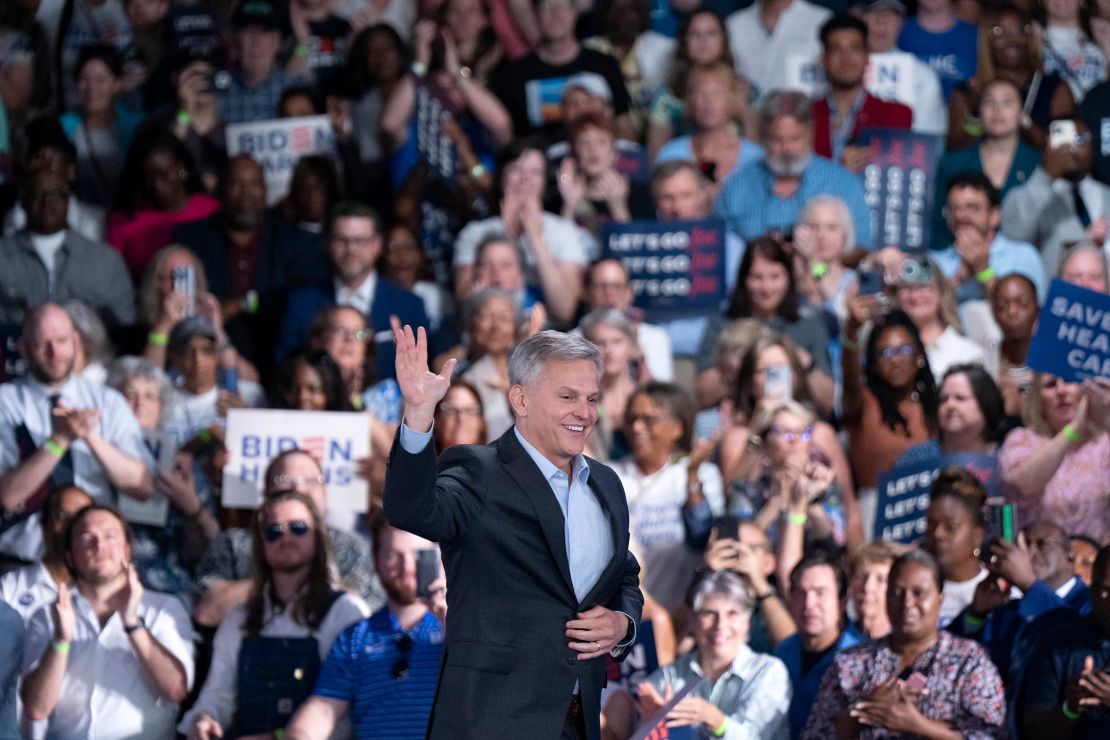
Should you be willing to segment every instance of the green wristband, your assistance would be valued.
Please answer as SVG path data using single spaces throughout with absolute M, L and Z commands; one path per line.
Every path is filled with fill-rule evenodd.
M 197 436 L 203 444 L 208 445 L 212 443 L 213 437 L 211 431 L 207 428 L 203 428 L 198 432 Z
M 1061 431 L 1066 440 L 1072 444 L 1079 444 L 1081 441 L 1081 437 L 1077 431 L 1070 424 L 1066 424 Z
M 826 276 L 829 272 L 829 268 L 827 263 L 818 261 L 812 265 L 810 271 L 811 276 L 816 279 L 820 279 Z
M 43 446 L 46 450 L 58 458 L 64 457 L 66 453 L 66 448 L 49 439 L 47 439 Z
M 189 126 L 192 121 L 192 117 L 190 113 L 184 110 L 179 110 L 176 115 L 176 120 L 180 125 L 185 126 Z
M 806 513 L 798 513 L 792 512 L 787 515 L 787 521 L 792 524 L 804 525 L 807 521 L 808 517 Z
M 974 631 L 978 631 L 982 627 L 986 620 L 978 618 L 969 612 L 967 612 L 964 617 L 965 626 Z
M 728 720 L 727 715 L 719 726 L 710 730 L 710 734 L 711 734 L 715 737 L 722 737 L 725 735 L 727 728 Z
M 63 641 L 57 640 L 53 642 L 53 648 L 55 652 L 62 654 L 68 654 L 70 651 L 70 641 Z
M 415 76 L 419 78 L 422 78 L 426 76 L 428 72 L 428 65 L 418 61 L 416 61 L 411 64 L 410 69 Z
M 1077 711 L 1073 711 L 1068 708 L 1066 699 L 1061 706 L 1061 711 L 1066 718 L 1070 720 L 1074 720 L 1078 719 L 1081 715 L 1081 713 Z
M 284 728 L 278 728 L 273 731 L 273 735 L 276 740 L 284 740 L 286 734 Z
M 168 345 L 168 336 L 165 334 L 157 332 L 150 332 L 147 337 L 148 343 L 164 347 Z
M 989 267 L 975 274 L 976 280 L 981 283 L 986 283 L 996 278 L 995 269 Z

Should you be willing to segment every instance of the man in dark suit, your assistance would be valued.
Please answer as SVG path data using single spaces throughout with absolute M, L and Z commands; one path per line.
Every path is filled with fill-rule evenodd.
M 349 201 L 338 204 L 331 213 L 328 231 L 328 254 L 331 265 L 331 275 L 325 281 L 293 292 L 289 297 L 277 347 L 278 360 L 306 342 L 314 318 L 320 310 L 337 305 L 350 306 L 368 316 L 376 347 L 379 378 L 392 377 L 394 373 L 394 351 L 390 327 L 390 316 L 395 315 L 405 324 L 426 326 L 428 321 L 422 300 L 412 292 L 377 275 L 375 267 L 382 250 L 382 238 L 379 218 L 372 208 Z
M 384 495 L 385 512 L 392 525 L 441 543 L 448 584 L 447 638 L 428 735 L 432 738 L 600 738 L 600 693 L 605 683 L 605 656 L 623 658 L 634 638 L 644 599 L 638 587 L 639 566 L 628 550 L 628 511 L 622 486 L 612 469 L 581 454 L 597 418 L 601 364 L 598 348 L 580 337 L 545 330 L 520 344 L 509 360 L 510 400 L 516 425 L 489 446 L 452 446 L 437 461 L 430 441 L 433 413 L 448 387 L 455 360 L 449 360 L 439 376 L 428 369 L 426 334 L 394 323 L 397 351 L 397 377 L 404 399 L 404 422 L 391 451 Z

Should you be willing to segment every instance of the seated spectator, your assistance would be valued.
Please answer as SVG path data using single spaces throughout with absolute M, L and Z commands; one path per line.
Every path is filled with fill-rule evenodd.
M 985 174 L 968 171 L 953 175 L 948 182 L 944 211 L 950 231 L 954 236 L 953 242 L 941 250 L 930 252 L 930 258 L 954 287 L 958 302 L 963 309 L 967 302 L 982 301 L 990 296 L 997 279 L 1010 274 L 1024 275 L 1034 283 L 1038 298 L 1043 299 L 1047 292 L 1044 268 L 1036 248 L 1029 244 L 1009 239 L 1000 232 L 999 193 Z
M 516 307 L 511 295 L 496 288 L 488 288 L 470 296 L 464 306 L 464 333 L 468 338 L 467 357 L 469 364 L 460 376 L 475 387 L 481 397 L 488 437 L 496 440 L 513 425 L 513 419 L 507 396 L 509 388 L 508 360 L 518 340 L 518 332 L 522 322 L 522 316 Z
M 1091 614 L 1058 626 L 1042 636 L 1028 663 L 1027 676 L 1019 700 L 1019 726 L 1027 737 L 1061 737 L 1092 740 L 1105 736 L 1110 729 L 1110 717 L 1107 709 L 1110 705 L 1110 674 L 1107 669 L 1110 659 L 1110 575 L 1110 545 L 1100 548 L 1092 570 L 1090 594 Z
M 937 421 L 936 438 L 911 447 L 898 458 L 896 466 L 919 464 L 927 460 L 951 454 L 974 453 L 994 455 L 1010 426 L 1007 421 L 1003 396 L 998 386 L 982 366 L 977 364 L 963 364 L 950 367 L 937 387 Z
M 100 242 L 104 240 L 105 212 L 102 207 L 79 199 L 72 190 L 77 176 L 76 162 L 77 151 L 75 146 L 65 135 L 59 122 L 55 118 L 40 117 L 30 122 L 27 127 L 27 140 L 23 158 L 23 178 L 32 179 L 36 170 L 44 169 L 64 175 L 69 187 L 68 207 L 66 213 L 67 227 L 93 242 Z M 4 218 L 3 236 L 12 237 L 27 225 L 27 213 L 20 202 L 16 202 Z
M 188 604 L 194 568 L 210 542 L 219 534 L 220 526 L 216 517 L 218 502 L 192 457 L 186 454 L 172 455 L 172 466 L 166 466 L 161 449 L 164 412 L 168 412 L 171 384 L 161 369 L 145 358 L 125 357 L 113 364 L 106 383 L 123 395 L 136 418 L 152 455 L 158 450 L 158 468 L 154 482 L 154 491 L 169 503 L 163 525 L 144 523 L 132 525 L 132 562 L 144 584 L 153 590 L 176 595 Z
M 937 426 L 937 395 L 935 381 L 919 334 L 912 321 L 901 310 L 883 316 L 878 298 L 852 295 L 848 300 L 849 318 L 844 330 L 842 361 L 844 382 L 842 402 L 842 419 L 849 437 L 848 454 L 854 476 L 864 532 L 870 532 L 874 522 L 875 493 L 879 475 L 894 465 L 899 456 L 912 446 L 931 439 Z M 859 327 L 871 317 L 877 319 L 868 336 L 861 370 L 859 351 Z
M 228 371 L 237 368 L 235 352 L 229 348 L 226 335 L 221 327 L 205 316 L 195 315 L 178 322 L 171 330 L 167 345 L 168 370 L 176 378 L 163 425 L 182 445 L 215 426 L 223 427 L 227 412 L 231 408 L 261 407 L 265 401 L 265 394 L 258 384 L 243 378 L 231 380 Z
M 652 716 L 675 694 L 689 684 L 708 677 L 707 685 L 682 700 L 668 715 L 669 725 L 690 725 L 719 737 L 739 736 L 783 740 L 789 736 L 787 716 L 791 695 L 787 671 L 780 659 L 751 651 L 747 644 L 754 599 L 738 575 L 724 571 L 707 574 L 692 590 L 691 603 L 695 621 L 693 629 L 696 648 L 673 663 L 661 667 L 640 684 L 639 706 L 641 720 Z M 626 738 L 631 732 L 617 734 Z
M 21 695 L 25 720 L 35 723 L 36 730 L 52 737 L 171 735 L 179 703 L 187 696 L 193 680 L 193 647 L 187 614 L 177 598 L 145 590 L 131 562 L 131 539 L 128 527 L 115 508 L 95 504 L 77 512 L 66 527 L 66 560 L 73 573 L 73 587 L 60 589 L 56 603 L 40 609 L 29 621 L 23 654 Z
M 296 79 L 279 67 L 277 58 L 286 26 L 280 7 L 270 0 L 253 0 L 236 7 L 230 18 L 233 34 L 232 45 L 237 63 L 227 79 L 227 86 L 217 90 L 216 101 L 220 119 L 230 124 L 266 120 L 276 118 L 278 105 L 282 92 Z
M 216 627 L 234 610 L 247 602 L 252 593 L 257 569 L 252 557 L 252 530 L 232 527 L 223 531 L 209 547 L 197 570 L 194 586 L 194 603 L 193 618 L 198 625 Z M 309 497 L 323 522 L 327 522 L 327 497 L 322 470 L 318 462 L 303 450 L 286 450 L 271 460 L 264 474 L 263 500 L 292 492 Z M 346 591 L 363 597 L 370 609 L 381 605 L 381 588 L 373 573 L 366 539 L 328 525 L 325 531 L 332 557 L 334 571 L 330 571 Z
M 871 729 L 892 736 L 946 737 L 957 733 L 965 737 L 1004 738 L 1005 704 L 999 674 L 980 645 L 938 629 L 937 619 L 943 599 L 941 591 L 942 573 L 936 561 L 926 553 L 915 549 L 898 558 L 891 566 L 887 591 L 887 604 L 892 630 L 887 637 L 853 647 L 833 656 L 802 737 L 815 740 L 838 736 L 856 736 Z M 913 685 L 913 675 L 921 678 L 925 686 Z
M 683 19 L 678 30 L 673 56 L 667 68 L 670 74 L 651 102 L 646 138 L 648 154 L 653 162 L 664 143 L 689 133 L 686 109 L 687 80 L 692 70 L 697 67 L 723 62 L 730 68 L 735 68 L 727 30 L 721 17 L 709 9 L 699 8 Z M 742 132 L 750 136 L 755 132 L 748 100 L 750 91 L 746 80 L 737 76 L 737 87 L 732 91 L 730 109 L 734 118 L 740 119 Z
M 340 632 L 369 613 L 362 599 L 339 590 L 333 581 L 329 542 L 321 514 L 309 496 L 293 491 L 280 491 L 269 496 L 260 507 L 251 526 L 251 557 L 256 566 L 247 602 L 229 613 L 216 632 L 212 663 L 197 701 L 178 723 L 178 731 L 192 738 L 221 737 L 233 724 L 241 736 L 280 730 L 310 693 L 333 642 Z
M 73 372 L 96 385 L 104 384 L 107 376 L 107 368 L 116 356 L 105 326 L 93 309 L 80 301 L 71 299 L 62 305 L 70 317 L 78 336 Z
M 839 14 L 829 19 L 820 27 L 821 63 L 829 89 L 825 96 L 814 100 L 812 107 L 814 144 L 813 151 L 819 155 L 840 163 L 853 172 L 861 173 L 871 160 L 870 150 L 861 144 L 859 137 L 862 129 L 870 127 L 910 130 L 914 115 L 907 105 L 874 97 L 864 88 L 864 78 L 869 58 L 867 25 L 855 15 Z
M 80 510 L 95 503 L 83 489 L 71 484 L 64 484 L 52 489 L 43 501 L 38 514 L 43 535 L 44 551 L 40 561 L 7 572 L 0 579 L 0 600 L 16 609 L 23 622 L 27 623 L 40 608 L 51 606 L 57 601 L 60 589 L 68 588 L 72 584 L 73 576 L 65 560 L 65 533 L 69 521 Z
M 152 463 L 136 420 L 117 391 L 93 384 L 72 372 L 77 336 L 70 318 L 60 306 L 47 303 L 33 309 L 24 320 L 21 350 L 29 366 L 29 374 L 0 386 L 0 502 L 7 525 L 0 537 L 0 557 L 13 558 L 21 564 L 38 560 L 43 555 L 43 531 L 35 515 L 48 489 L 65 483 L 78 485 L 99 503 L 111 500 L 117 490 L 143 500 L 152 494 Z
M 1035 523 L 1023 529 L 1017 544 L 997 539 L 990 545 L 989 576 L 978 584 L 972 603 L 948 625 L 947 629 L 954 634 L 976 640 L 986 647 L 1004 682 L 1010 735 L 1019 738 L 1016 718 L 1019 713 L 1016 703 L 1024 680 L 1027 661 L 1040 635 L 1053 625 L 1071 621 L 1090 612 L 1090 596 L 1087 588 L 1074 573 L 1067 534 L 1055 524 Z M 1021 591 L 1021 597 L 1012 597 L 1011 585 Z
M 476 293 L 491 287 L 503 290 L 514 296 L 518 309 L 530 310 L 537 304 L 541 305 L 539 291 L 534 287 L 526 284 L 525 257 L 519 245 L 503 233 L 493 232 L 484 237 L 476 247 L 473 275 L 473 286 L 471 292 Z
M 1075 575 L 1087 586 L 1091 585 L 1092 567 L 1100 546 L 1091 538 L 1083 535 L 1070 536 L 1070 555 L 1073 562 Z
M 121 253 L 134 279 L 137 283 L 154 253 L 171 242 L 176 227 L 181 224 L 208 218 L 219 210 L 220 202 L 205 193 L 199 172 L 184 146 L 175 136 L 165 132 L 156 132 L 138 139 L 129 152 L 115 209 L 109 216 L 106 240 Z
M 484 418 L 484 412 L 480 394 L 476 388 L 468 382 L 459 378 L 453 378 L 444 398 L 437 407 L 433 422 L 433 436 L 437 452 L 441 453 L 449 447 L 459 444 L 485 444 L 489 441 Z
M 965 147 L 946 153 L 937 165 L 936 184 L 933 209 L 932 248 L 944 248 L 953 237 L 947 221 L 954 216 L 946 201 L 954 177 L 967 172 L 982 173 L 995 189 L 999 203 L 1013 187 L 1023 183 L 1033 173 L 1040 161 L 1040 152 L 1021 139 L 1023 120 L 1023 97 L 1018 86 L 1008 78 L 997 78 L 987 83 L 979 103 L 978 111 L 981 122 L 982 135 Z
M 454 246 L 454 274 L 456 297 L 461 300 L 471 293 L 477 245 L 491 232 L 504 232 L 520 246 L 526 258 L 528 283 L 538 287 L 547 310 L 556 322 L 566 324 L 572 320 L 582 291 L 583 272 L 595 247 L 592 237 L 568 220 L 544 211 L 542 207 L 547 163 L 539 150 L 515 144 L 502 153 L 498 177 L 502 197 L 499 215 L 468 224 L 459 234 Z
M 651 379 L 645 368 L 633 327 L 622 313 L 614 309 L 602 309 L 585 315 L 579 325 L 582 335 L 597 346 L 601 354 L 603 368 L 600 383 L 601 395 L 598 404 L 598 419 L 588 443 L 591 456 L 601 460 L 613 460 L 624 457 L 629 451 L 629 441 L 625 423 L 626 415 L 632 396 L 641 384 Z
M 1073 284 L 1092 290 L 1104 293 L 1110 292 L 1110 277 L 1105 256 L 1101 247 L 1089 241 L 1084 241 L 1078 243 L 1067 252 L 1061 261 L 1058 273 L 1058 277 Z
M 853 551 L 850 558 L 849 589 L 850 607 L 855 616 L 854 626 L 859 633 L 870 640 L 880 640 L 891 633 L 891 624 L 886 601 L 890 570 L 893 562 L 907 549 L 897 543 L 884 540 L 876 540 L 862 545 Z
M 368 410 L 374 419 L 384 424 L 396 424 L 400 422 L 401 412 L 400 392 L 395 380 L 389 378 L 378 380 L 377 371 L 378 364 L 365 314 L 349 306 L 336 306 L 320 311 L 313 322 L 308 341 L 308 349 L 326 351 L 339 368 L 351 407 L 355 410 Z M 386 439 L 393 438 L 391 430 Z
M 107 207 L 112 204 L 120 181 L 125 179 L 123 166 L 141 117 L 117 101 L 122 89 L 124 61 L 119 51 L 108 43 L 82 46 L 74 68 L 79 105 L 77 111 L 63 114 L 60 119 L 66 134 L 76 147 L 77 176 L 74 186 L 78 198 Z
M 800 305 L 791 257 L 783 241 L 773 236 L 763 236 L 749 243 L 740 264 L 735 288 L 732 293 L 727 311 L 723 317 L 711 317 L 699 348 L 698 365 L 701 370 L 708 370 L 717 336 L 726 321 L 752 317 L 760 320 L 768 327 L 789 337 L 795 344 L 801 365 L 802 375 L 814 402 L 821 413 L 831 413 L 834 387 L 825 322 L 807 307 Z
M 417 555 L 426 549 L 437 550 L 432 542 L 386 524 L 384 518 L 374 531 L 374 568 L 386 592 L 385 605 L 366 619 L 351 625 L 338 634 L 323 664 L 312 694 L 300 707 L 287 726 L 285 736 L 291 740 L 327 740 L 343 716 L 348 714 L 356 737 L 418 737 L 426 732 L 439 674 L 445 631 L 446 597 L 443 579 L 433 583 L 435 609 L 429 608 L 428 600 L 418 598 Z
M 954 88 L 974 76 L 977 71 L 977 57 L 978 39 L 975 25 L 958 18 L 955 11 L 956 3 L 952 0 L 927 0 L 918 7 L 915 15 L 905 21 L 897 43 L 900 48 L 917 56 L 936 70 L 940 80 L 945 100 L 949 98 Z
M 773 92 L 788 87 L 787 66 L 793 57 L 806 62 L 817 61 L 820 51 L 817 31 L 831 14 L 827 9 L 803 0 L 794 0 L 784 5 L 768 0 L 762 0 L 727 16 L 726 21 L 732 54 L 735 59 L 737 71 L 753 85 L 756 100 L 766 100 Z
M 664 609 L 670 611 L 682 602 L 690 583 L 690 578 L 700 559 L 698 552 L 685 544 L 689 541 L 683 522 L 688 510 L 696 507 L 706 524 L 724 511 L 720 472 L 714 464 L 707 461 L 713 445 L 704 444 L 694 447 L 691 440 L 692 410 L 689 398 L 679 387 L 668 383 L 651 382 L 636 391 L 629 400 L 624 418 L 625 432 L 631 452 L 629 456 L 612 464 L 623 485 L 629 504 L 630 533 L 638 558 L 644 565 L 644 587 Z
M 1081 119 L 1057 119 L 1064 123 L 1074 123 L 1076 131 L 1074 140 L 1064 143 L 1050 141 L 1044 152 L 1040 165 L 1025 183 L 1011 190 L 1004 201 L 1001 214 L 1004 233 L 1010 238 L 1034 244 L 1040 251 L 1047 275 L 1055 273 L 1063 257 L 1065 242 L 1085 239 L 1101 245 L 1107 238 L 1107 216 L 1110 212 L 1110 188 L 1091 177 L 1092 148 L 1090 131 Z
M 556 2 L 534 3 L 542 36 L 533 52 L 517 60 L 503 60 L 490 75 L 490 89 L 505 106 L 511 116 L 514 135 L 518 138 L 536 134 L 552 137 L 559 123 L 557 107 L 528 105 L 528 98 L 555 101 L 560 99 L 565 78 L 577 72 L 593 72 L 603 76 L 612 92 L 617 133 L 633 139 L 630 117 L 631 100 L 624 84 L 618 61 L 611 55 L 581 46 L 576 37 L 575 29 L 580 10 L 569 0 L 557 0 Z
M 944 628 L 965 608 L 972 603 L 976 587 L 990 574 L 981 561 L 985 512 L 986 491 L 973 473 L 963 467 L 949 466 L 942 469 L 934 481 L 930 491 L 925 533 L 922 543 L 923 549 L 936 558 L 944 578 L 943 591 L 944 597 L 939 614 L 938 627 Z
M 0 261 L 5 267 L 0 273 L 0 320 L 9 323 L 20 323 L 33 308 L 47 301 L 62 302 L 73 299 L 85 302 L 102 316 L 107 326 L 116 329 L 134 321 L 134 293 L 126 268 L 117 254 L 103 243 L 91 240 L 69 227 L 68 220 L 70 193 L 68 179 L 64 171 L 41 167 L 30 172 L 21 189 L 21 200 L 26 216 L 26 228 L 11 236 L 0 239 Z
M 791 571 L 789 581 L 789 604 L 798 632 L 777 645 L 774 655 L 786 665 L 793 688 L 789 711 L 791 738 L 800 737 L 817 699 L 822 679 L 838 654 L 864 640 L 845 619 L 844 610 L 847 593 L 846 575 L 831 555 L 819 551 L 802 559 Z
M 854 224 L 846 204 L 836 195 L 818 195 L 807 202 L 794 228 L 793 245 L 795 256 L 795 277 L 799 293 L 811 306 L 819 308 L 842 324 L 847 318 L 846 302 L 849 286 L 858 281 L 858 274 L 844 265 L 843 261 L 855 248 Z M 839 363 L 833 362 L 833 370 L 838 377 L 837 367 Z M 834 347 L 839 353 L 839 336 Z
M 571 125 L 568 136 L 572 154 L 562 160 L 557 176 L 558 192 L 550 205 L 552 211 L 560 213 L 564 219 L 573 221 L 596 237 L 605 223 L 647 219 L 653 218 L 650 191 L 646 185 L 632 181 L 618 171 L 618 155 L 614 130 L 610 119 L 602 114 L 581 116 Z
M 1022 274 L 1011 274 L 997 281 L 991 295 L 992 314 L 1000 335 L 998 343 L 988 355 L 988 365 L 994 365 L 996 380 L 1005 402 L 1005 412 L 1008 417 L 1019 418 L 1032 382 L 1033 372 L 1028 366 L 1026 360 L 1039 313 L 1039 305 L 1034 284 Z
M 1016 4 L 1004 3 L 995 8 L 986 10 L 979 25 L 979 68 L 975 76 L 952 90 L 949 101 L 948 150 L 955 150 L 972 145 L 986 127 L 982 101 L 988 88 L 995 80 L 1009 80 L 1018 86 L 1022 109 L 1021 134 L 1035 151 L 1043 150 L 1047 141 L 1049 122 L 1054 119 L 1071 115 L 1074 111 L 1076 102 L 1069 85 L 1065 83 L 1060 71 L 1051 71 L 1044 68 L 1038 36 L 1029 13 Z
M 278 207 L 277 211 L 287 226 L 316 234 L 323 233 L 329 213 L 341 199 L 342 190 L 339 175 L 335 163 L 331 158 L 321 155 L 306 155 L 297 159 L 290 176 L 288 193 Z
M 1110 452 L 1110 381 L 1100 377 L 1080 384 L 1067 382 L 1055 376 L 1035 372 L 1022 413 L 1024 426 L 1014 430 L 1007 436 L 999 452 L 999 462 L 1003 491 L 1007 497 L 1018 503 L 1018 515 L 1022 526 L 1038 520 L 1057 524 L 1073 535 L 1084 534 L 1100 542 L 1110 541 L 1110 508 L 1105 505 L 1110 492 L 1110 480 L 1105 463 Z
M 869 53 L 883 58 L 904 57 L 909 59 L 912 73 L 912 86 L 907 94 L 894 91 L 894 100 L 910 107 L 913 114 L 912 130 L 918 134 L 943 135 L 946 131 L 948 110 L 943 97 L 938 75 L 929 64 L 918 57 L 901 50 L 898 44 L 908 7 L 900 0 L 868 0 L 850 9 L 867 23 L 867 45 Z
M 765 150 L 763 159 L 748 165 L 724 183 L 714 209 L 741 238 L 751 240 L 773 229 L 784 229 L 795 223 L 806 201 L 819 194 L 834 194 L 844 200 L 852 214 L 858 246 L 869 250 L 871 246 L 870 219 L 860 179 L 844 167 L 812 153 L 813 129 L 810 101 L 800 92 L 777 90 L 766 97 L 760 109 L 760 129 Z M 793 0 L 791 7 L 805 1 Z
M 655 160 L 656 164 L 676 160 L 692 162 L 711 182 L 711 195 L 715 196 L 723 182 L 747 165 L 762 158 L 764 149 L 755 142 L 740 136 L 736 131 L 734 121 L 734 93 L 738 85 L 737 77 L 731 66 L 722 61 L 691 68 L 686 83 L 686 108 L 691 134 L 671 139 L 659 149 Z
M 397 315 L 402 322 L 417 326 L 429 326 L 421 298 L 378 275 L 376 265 L 382 250 L 382 231 L 379 215 L 367 206 L 349 201 L 340 203 L 331 213 L 327 237 L 329 264 L 329 275 L 323 280 L 294 291 L 289 297 L 281 327 L 277 353 L 279 358 L 306 341 L 314 318 L 322 309 L 337 305 L 350 307 L 367 317 L 377 349 L 377 375 L 388 378 L 394 377 L 394 350 L 388 332 L 390 315 Z

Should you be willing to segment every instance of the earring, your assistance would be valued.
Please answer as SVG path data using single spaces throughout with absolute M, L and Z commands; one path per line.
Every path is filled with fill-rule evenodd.
M 184 169 L 180 169 L 178 173 L 180 179 L 185 180 L 187 179 L 187 171 Z
M 977 547 L 973 550 L 973 554 L 977 559 L 981 554 L 981 548 Z

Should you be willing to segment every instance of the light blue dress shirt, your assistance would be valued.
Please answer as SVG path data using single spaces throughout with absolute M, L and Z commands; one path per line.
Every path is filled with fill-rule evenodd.
M 1039 252 L 1030 244 L 1008 238 L 999 232 L 989 247 L 988 266 L 995 271 L 997 279 L 1016 273 L 1029 278 L 1034 284 L 1039 302 L 1044 302 L 1047 288 L 1043 261 Z M 933 260 L 945 276 L 951 278 L 958 272 L 961 259 L 952 244 L 947 248 L 929 253 L 929 257 Z

